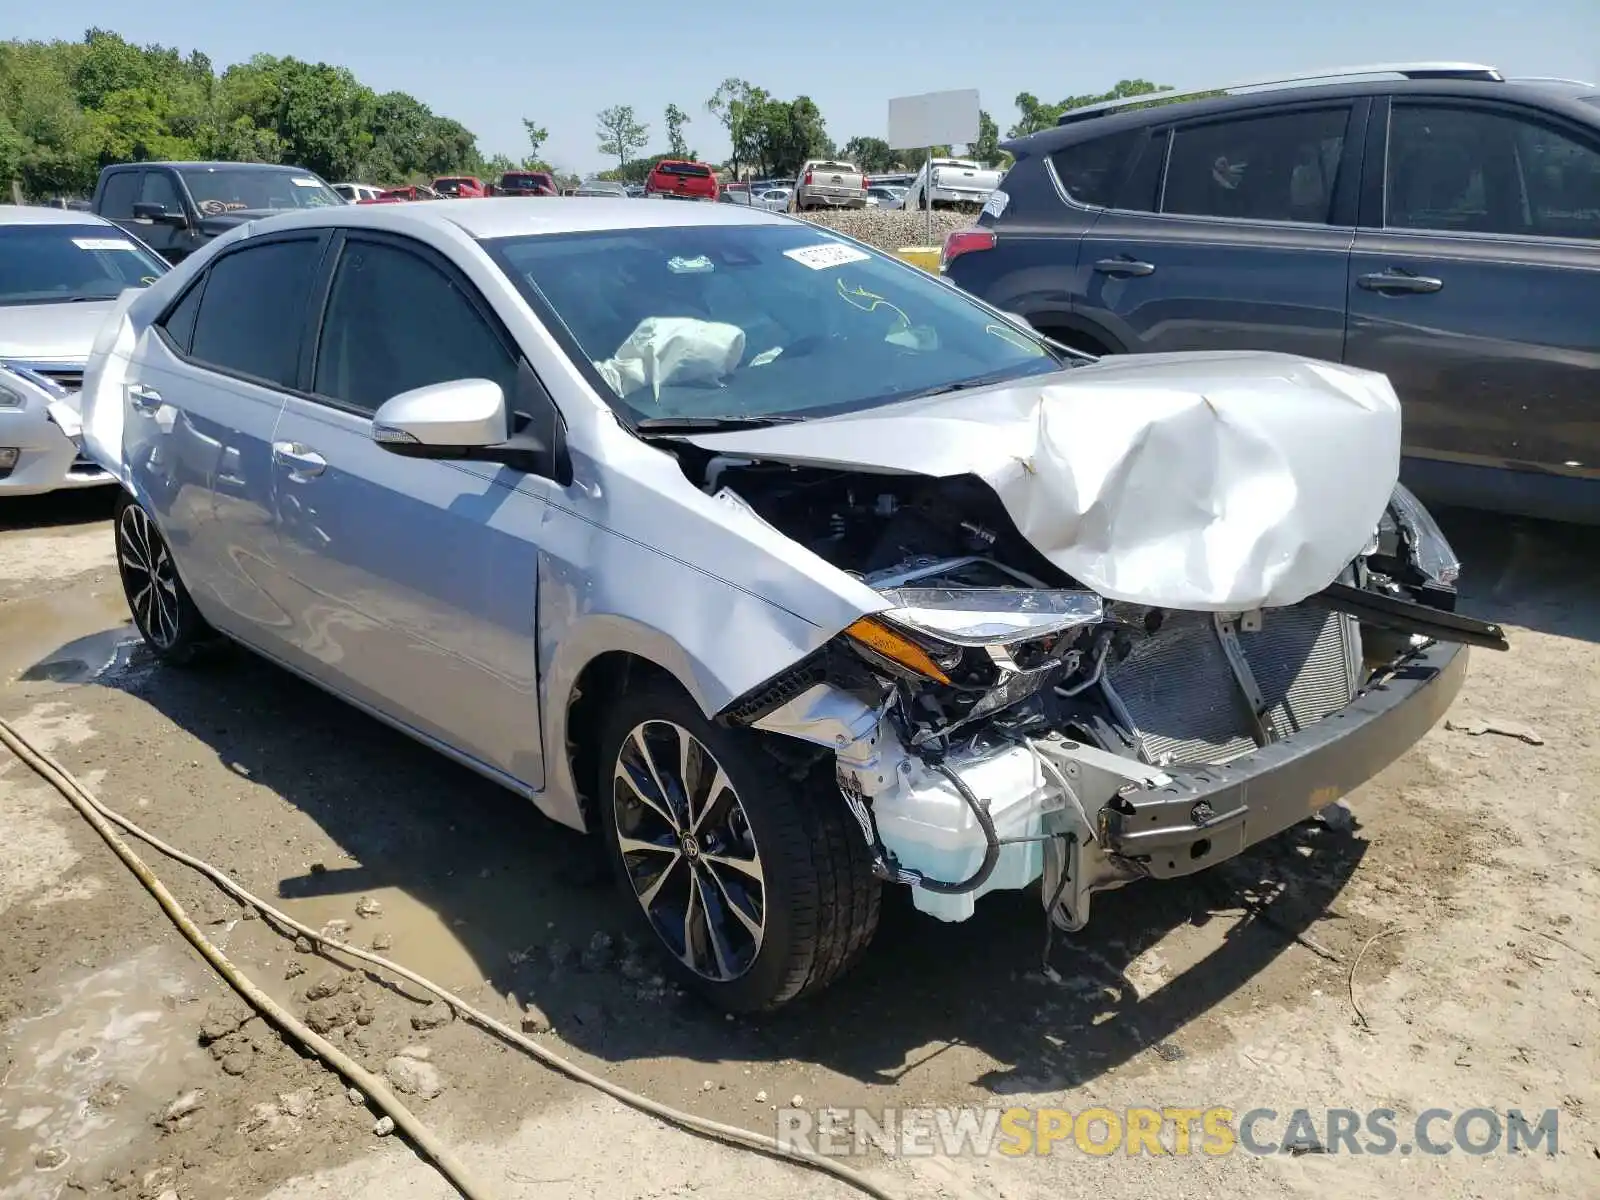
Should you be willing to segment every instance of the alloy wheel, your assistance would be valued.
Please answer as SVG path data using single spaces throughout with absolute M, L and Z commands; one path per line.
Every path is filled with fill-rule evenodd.
M 117 553 L 129 605 L 141 632 L 156 648 L 166 650 L 176 645 L 180 632 L 180 607 L 176 572 L 164 540 L 143 508 L 136 503 L 129 503 L 123 509 L 118 523 Z
M 714 982 L 728 982 L 746 973 L 760 952 L 765 928 L 766 894 L 764 871 L 746 813 L 731 780 L 710 749 L 681 725 L 656 719 L 636 725 L 622 743 L 613 772 L 612 815 L 627 879 L 660 939 L 692 972 Z

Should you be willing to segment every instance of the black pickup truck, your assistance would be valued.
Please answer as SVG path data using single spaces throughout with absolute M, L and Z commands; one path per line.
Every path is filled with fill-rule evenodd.
M 101 170 L 92 202 L 92 211 L 130 230 L 172 263 L 177 263 L 214 238 L 243 223 L 282 212 L 348 203 L 315 174 L 295 166 L 226 162 L 143 162 L 111 165 Z

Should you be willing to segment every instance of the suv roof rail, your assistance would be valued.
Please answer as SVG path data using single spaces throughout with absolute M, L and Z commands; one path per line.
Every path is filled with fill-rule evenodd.
M 1596 84 L 1590 81 L 1550 76 L 1519 76 L 1506 81 L 1521 84 L 1538 84 L 1567 85 L 1584 88 L 1595 88 Z
M 1482 64 L 1459 62 L 1404 62 L 1352 66 L 1307 72 L 1273 78 L 1241 82 L 1219 87 L 1154 92 L 1099 102 L 1069 110 L 1058 118 L 1057 124 L 1062 125 L 1110 111 L 1154 101 L 1168 102 L 1220 94 L 1231 95 L 1257 90 L 1304 84 L 1333 83 L 1372 76 L 1397 76 L 1407 79 L 1452 79 L 1502 83 L 1506 79 L 1496 68 Z

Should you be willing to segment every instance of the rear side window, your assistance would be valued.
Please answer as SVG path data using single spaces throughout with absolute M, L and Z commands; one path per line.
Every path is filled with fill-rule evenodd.
M 296 379 L 302 329 L 320 249 L 320 239 L 302 239 L 249 246 L 220 257 L 210 268 L 193 331 L 190 356 L 201 363 L 277 386 L 292 387 Z
M 1334 108 L 1292 112 L 1223 121 L 1175 130 L 1171 144 L 1161 203 L 1162 212 L 1211 217 L 1313 223 L 1328 222 L 1349 121 L 1349 107 Z
M 140 171 L 124 171 L 113 174 L 106 179 L 102 192 L 98 214 L 108 218 L 131 219 L 133 215 L 133 206 L 138 196 Z
M 508 400 L 513 396 L 518 364 L 469 298 L 446 274 L 416 254 L 388 244 L 348 241 L 333 280 L 319 344 L 313 391 L 368 414 L 393 396 L 417 387 L 467 378 L 487 378 L 501 385 Z
M 1050 161 L 1062 186 L 1074 202 L 1093 207 L 1117 207 L 1116 191 L 1130 154 L 1145 135 L 1144 130 L 1133 130 L 1092 139 L 1068 146 L 1050 155 Z

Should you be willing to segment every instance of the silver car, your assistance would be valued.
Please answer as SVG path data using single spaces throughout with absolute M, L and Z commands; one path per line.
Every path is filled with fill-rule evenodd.
M 1505 647 L 1499 629 L 1449 612 L 1458 563 L 1427 513 L 1397 484 L 1399 409 L 1384 377 L 1287 356 L 1240 353 L 1083 359 L 931 276 L 825 229 L 742 206 L 484 200 L 472 205 L 342 206 L 261 220 L 217 240 L 118 309 L 99 337 L 76 415 L 86 447 L 124 483 L 115 529 L 120 572 L 139 631 L 162 660 L 184 664 L 223 637 L 246 646 L 529 799 L 549 818 L 603 837 L 629 905 L 684 979 L 730 1010 L 770 1009 L 832 982 L 867 949 L 887 882 L 939 920 L 965 920 L 993 889 L 1034 889 L 1043 923 L 1081 928 L 1096 891 L 1201 870 L 1311 815 L 1397 757 L 1439 718 L 1462 682 L 1466 643 Z
M 51 402 L 77 390 L 93 339 L 123 289 L 146 287 L 168 271 L 166 263 L 122 229 L 92 214 L 52 208 L 0 205 L 0 496 L 36 495 L 60 489 L 104 485 L 114 478 L 84 457 L 47 414 Z

